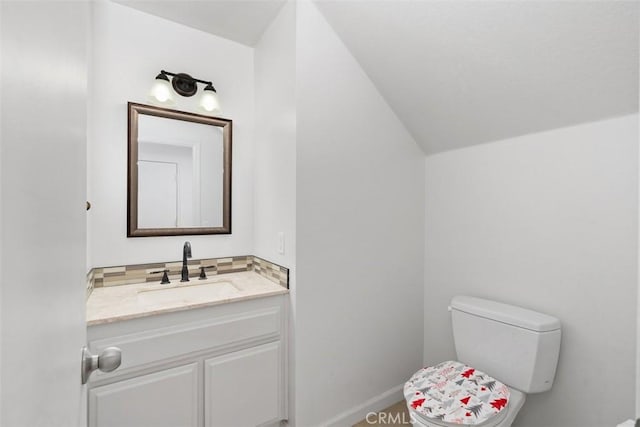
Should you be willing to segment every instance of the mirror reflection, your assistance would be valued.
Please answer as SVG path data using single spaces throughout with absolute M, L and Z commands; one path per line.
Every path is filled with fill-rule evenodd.
M 193 234 L 217 234 L 230 232 L 230 221 L 229 214 L 231 121 L 137 104 L 130 104 L 130 163 L 129 236 Z

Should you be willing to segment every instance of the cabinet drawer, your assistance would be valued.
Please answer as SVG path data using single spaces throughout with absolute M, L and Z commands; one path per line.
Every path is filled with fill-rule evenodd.
M 261 341 L 279 339 L 281 333 L 282 315 L 279 307 L 246 312 L 240 314 L 214 318 L 203 322 L 188 323 L 173 327 L 165 327 L 127 335 L 116 336 L 89 342 L 91 350 L 95 353 L 100 353 L 105 347 L 116 346 L 122 350 L 122 363 L 119 369 L 112 373 L 98 372 L 91 377 L 97 379 L 125 373 L 132 369 L 198 352 L 205 351 L 232 350 L 236 347 L 248 346 Z

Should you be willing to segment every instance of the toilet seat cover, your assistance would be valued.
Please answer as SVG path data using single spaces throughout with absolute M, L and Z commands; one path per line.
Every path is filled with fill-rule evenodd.
M 456 361 L 447 361 L 432 367 L 427 367 L 417 371 L 404 385 L 404 395 L 410 408 L 425 417 L 455 424 L 474 425 L 480 424 L 495 416 L 506 408 L 509 400 L 510 394 L 508 387 L 488 375 L 469 366 Z

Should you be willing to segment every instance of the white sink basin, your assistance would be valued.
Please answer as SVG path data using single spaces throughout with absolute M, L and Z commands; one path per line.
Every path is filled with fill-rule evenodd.
M 147 304 L 157 304 L 177 302 L 186 303 L 190 303 L 209 302 L 217 300 L 222 300 L 233 296 L 241 291 L 230 281 L 218 281 L 206 283 L 195 283 L 168 285 L 156 285 L 152 287 L 138 290 L 138 301 Z

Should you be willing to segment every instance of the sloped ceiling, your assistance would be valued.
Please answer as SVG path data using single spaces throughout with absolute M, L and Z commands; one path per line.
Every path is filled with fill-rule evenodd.
M 316 1 L 317 6 L 427 154 L 440 152 L 539 131 L 631 113 L 638 111 L 639 23 L 639 2 L 611 1 Z
M 276 16 L 286 0 L 111 0 L 117 3 L 194 28 L 253 47 L 259 40 L 264 31 Z
M 584 1 L 542 0 L 501 1 L 449 0 L 316 0 L 317 6 L 426 153 L 430 154 L 540 131 L 632 113 L 638 111 L 639 26 L 640 2 L 607 0 Z M 286 0 L 112 0 L 136 9 L 251 46 L 255 45 Z

